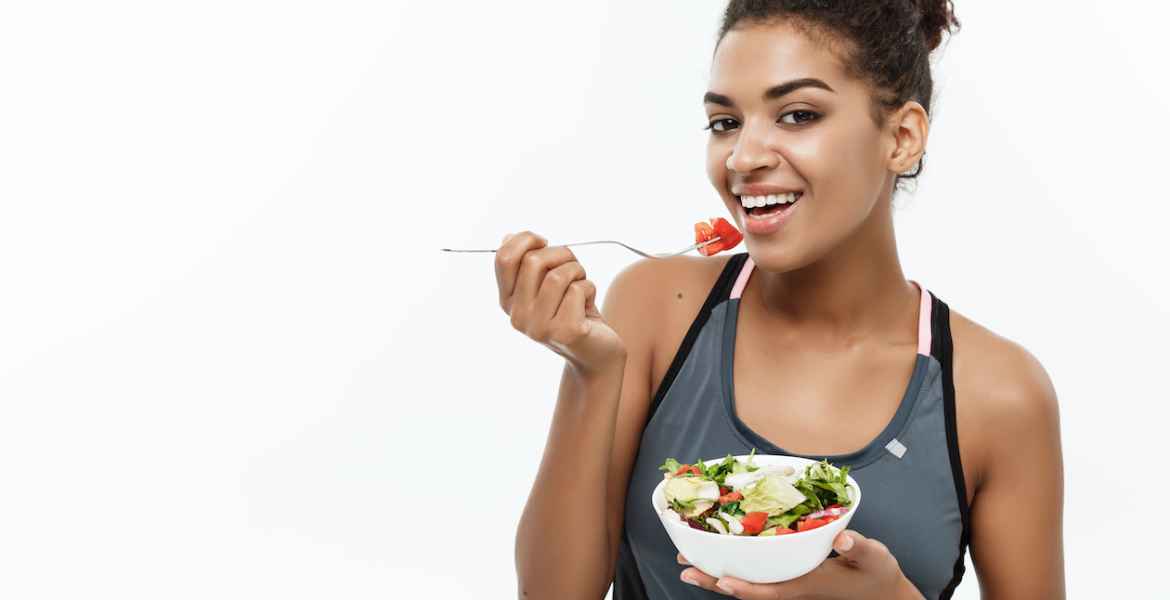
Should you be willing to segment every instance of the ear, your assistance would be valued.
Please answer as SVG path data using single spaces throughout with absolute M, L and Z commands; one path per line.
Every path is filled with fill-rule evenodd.
M 891 115 L 888 124 L 888 132 L 893 143 L 888 159 L 888 168 L 898 175 L 914 170 L 924 153 L 929 129 L 928 115 L 922 105 L 915 101 L 908 101 Z

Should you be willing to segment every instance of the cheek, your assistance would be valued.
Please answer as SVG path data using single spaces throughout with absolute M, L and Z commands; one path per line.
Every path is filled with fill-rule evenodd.
M 819 199 L 817 210 L 837 210 L 851 206 L 862 207 L 872 196 L 876 185 L 880 185 L 880 174 L 875 172 L 876 165 L 874 148 L 877 141 L 875 136 L 858 135 L 856 129 L 841 128 L 792 140 L 787 146 L 788 156 L 794 167 L 806 181 L 815 198 Z

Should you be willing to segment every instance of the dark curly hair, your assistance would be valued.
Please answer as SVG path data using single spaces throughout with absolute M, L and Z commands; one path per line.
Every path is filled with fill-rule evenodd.
M 717 38 L 716 48 L 725 35 L 742 23 L 765 24 L 783 21 L 792 24 L 808 34 L 826 41 L 839 52 L 847 73 L 869 83 L 874 91 L 873 119 L 879 126 L 888 112 L 914 99 L 930 114 L 933 85 L 929 56 L 942 42 L 944 34 L 957 31 L 960 25 L 954 14 L 952 0 L 729 0 Z M 921 159 L 914 173 L 899 175 L 899 179 L 914 179 L 922 171 Z

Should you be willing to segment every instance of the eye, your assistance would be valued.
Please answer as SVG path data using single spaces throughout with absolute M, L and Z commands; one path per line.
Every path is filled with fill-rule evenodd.
M 712 120 L 704 130 L 710 130 L 716 133 L 725 133 L 730 130 L 727 127 L 732 126 L 736 123 L 734 119 L 726 118 Z
M 780 117 L 781 122 L 794 125 L 802 125 L 819 119 L 821 114 L 806 110 L 797 110 L 785 114 Z

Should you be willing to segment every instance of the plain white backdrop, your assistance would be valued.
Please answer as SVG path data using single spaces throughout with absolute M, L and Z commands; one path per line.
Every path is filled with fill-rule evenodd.
M 703 91 L 722 1 L 562 2 L 213 0 L 201 2 L 2 2 L 0 31 L 0 596 L 6 598 L 514 598 L 513 534 L 542 450 L 560 373 L 560 359 L 511 330 L 497 304 L 490 257 L 441 254 L 441 246 L 494 247 L 509 230 L 534 229 L 556 242 L 607 237 L 662 251 L 687 243 L 692 223 L 724 210 L 704 173 Z M 897 224 L 904 269 L 956 309 L 1030 349 L 1048 367 L 1061 399 L 1066 475 L 1066 559 L 1070 597 L 1162 597 L 1167 394 L 1164 340 L 1168 332 L 1166 140 L 1170 134 L 1170 87 L 1163 66 L 1167 9 L 1153 3 L 957 1 L 964 28 L 942 52 L 927 166 L 918 193 L 899 198 Z M 577 252 L 601 292 L 633 255 L 599 246 Z M 956 598 L 980 597 L 971 570 Z

